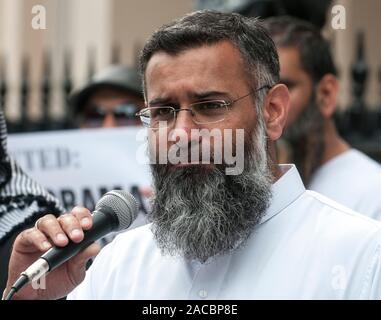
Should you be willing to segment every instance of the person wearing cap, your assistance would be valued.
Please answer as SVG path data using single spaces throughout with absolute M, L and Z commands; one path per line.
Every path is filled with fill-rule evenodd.
M 117 127 L 131 125 L 140 125 L 139 121 L 135 115 L 144 106 L 144 102 L 141 88 L 140 79 L 137 71 L 127 66 L 116 65 L 112 65 L 95 74 L 88 84 L 79 89 L 74 91 L 69 99 L 69 103 L 72 109 L 77 126 L 81 128 Z
M 144 107 L 144 100 L 141 87 L 141 81 L 138 72 L 134 69 L 127 66 L 117 65 L 111 65 L 95 74 L 88 84 L 79 89 L 74 91 L 69 99 L 69 103 L 75 120 L 75 125 L 80 128 L 111 128 L 135 125 L 142 125 L 139 119 L 135 114 Z M 138 217 L 131 227 L 131 229 L 146 223 L 145 211 L 141 211 Z M 148 199 L 152 194 L 152 189 L 148 186 L 138 188 L 144 199 Z M 101 239 L 100 243 L 103 247 L 115 237 L 115 232 Z

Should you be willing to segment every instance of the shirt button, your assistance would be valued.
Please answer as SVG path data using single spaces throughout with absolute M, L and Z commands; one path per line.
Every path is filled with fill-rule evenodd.
M 198 291 L 200 292 L 198 293 L 200 298 L 205 299 L 206 299 L 208 294 L 207 291 L 202 289 L 203 290 Z

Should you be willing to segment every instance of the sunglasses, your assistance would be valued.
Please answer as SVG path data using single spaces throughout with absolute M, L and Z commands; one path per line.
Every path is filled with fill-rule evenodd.
M 130 103 L 124 103 L 117 105 L 110 110 L 98 105 L 94 104 L 87 106 L 81 116 L 81 123 L 88 127 L 101 127 L 105 119 L 108 114 L 112 114 L 114 120 L 118 126 L 121 126 L 135 124 L 139 124 L 139 120 L 137 119 L 136 114 L 140 109 L 137 105 Z

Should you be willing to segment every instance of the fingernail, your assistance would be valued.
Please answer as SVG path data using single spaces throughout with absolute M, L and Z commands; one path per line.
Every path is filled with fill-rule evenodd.
M 60 233 L 59 234 L 58 233 L 56 237 L 57 241 L 58 241 L 62 242 L 67 240 L 66 236 L 64 234 Z
M 74 237 L 80 237 L 82 235 L 82 231 L 79 230 L 79 229 L 75 229 L 71 231 L 71 236 Z
M 81 220 L 81 224 L 84 226 L 89 226 L 90 224 L 90 219 L 88 218 L 84 218 Z
M 76 206 L 72 209 L 72 213 L 79 212 L 82 210 L 82 207 L 78 206 Z
M 43 249 L 48 249 L 52 246 L 51 245 L 48 241 L 44 241 L 42 244 Z

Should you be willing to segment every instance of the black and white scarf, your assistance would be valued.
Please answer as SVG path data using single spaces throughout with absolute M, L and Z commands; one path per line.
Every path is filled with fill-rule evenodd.
M 38 184 L 27 175 L 23 171 L 14 159 L 10 157 L 7 151 L 7 132 L 4 114 L 0 108 L 0 244 L 8 238 L 12 233 L 22 229 L 26 225 L 31 223 L 47 213 L 58 215 L 64 211 L 57 199 L 47 192 L 43 187 Z

